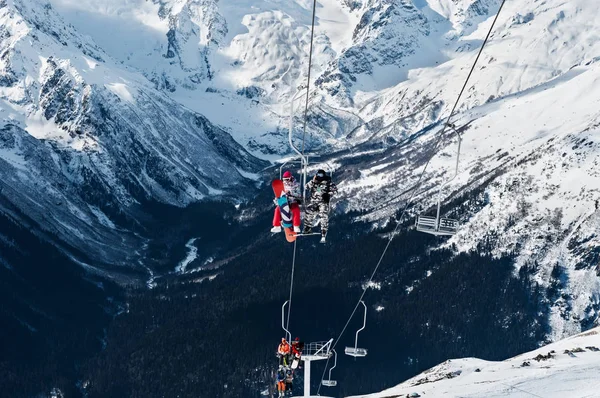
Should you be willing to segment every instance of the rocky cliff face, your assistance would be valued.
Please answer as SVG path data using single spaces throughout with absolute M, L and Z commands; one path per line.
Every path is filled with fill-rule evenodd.
M 210 197 L 241 197 L 252 191 L 256 173 L 267 165 L 246 152 L 271 156 L 289 151 L 285 142 L 290 98 L 306 84 L 311 4 L 286 1 L 276 6 L 262 2 L 173 1 L 135 2 L 136 10 L 109 1 L 104 7 L 95 2 L 59 0 L 48 2 L 3 1 L 0 67 L 3 164 L 16 203 L 36 214 L 27 197 L 54 203 L 52 210 L 67 208 L 78 217 L 64 215 L 38 220 L 71 241 L 83 222 L 116 239 L 119 222 L 112 214 L 127 214 L 146 199 L 181 206 Z M 465 132 L 460 173 L 443 194 L 444 204 L 452 202 L 466 227 L 452 241 L 460 251 L 473 249 L 485 235 L 497 254 L 516 254 L 516 268 L 535 263 L 534 271 L 557 295 L 550 299 L 558 317 L 556 331 L 586 325 L 597 311 L 595 281 L 571 295 L 593 272 L 591 262 L 597 246 L 592 234 L 594 210 L 597 114 L 590 105 L 598 101 L 590 87 L 596 87 L 598 43 L 593 34 L 597 21 L 583 0 L 564 4 L 507 4 L 458 108 L 455 122 Z M 433 148 L 443 120 L 451 108 L 500 2 L 496 0 L 432 0 L 428 1 L 323 1 L 318 8 L 308 130 L 309 148 L 335 168 L 343 194 L 339 209 L 364 211 L 368 220 L 382 221 L 409 196 L 400 194 L 412 187 Z M 414 213 L 431 207 L 436 186 L 451 174 L 456 142 L 448 131 L 418 193 Z M 114 40 L 98 26 L 117 26 L 122 41 Z M 301 133 L 302 105 L 297 101 L 295 131 Z M 32 169 L 25 178 L 18 174 L 19 164 Z M 575 173 L 586 185 L 569 186 Z M 92 247 L 81 238 L 74 246 Z M 335 148 L 352 150 L 329 156 Z M 548 172 L 552 164 L 566 165 Z
M 144 240 L 122 225 L 124 219 L 138 217 L 133 214 L 144 210 L 144 202 L 153 201 L 181 207 L 195 201 L 217 197 L 244 198 L 255 189 L 254 173 L 267 165 L 248 153 L 225 132 L 200 114 L 190 111 L 153 88 L 150 82 L 121 67 L 93 43 L 81 36 L 61 19 L 47 3 L 11 1 L 3 3 L 1 9 L 2 86 L 0 90 L 0 139 L 3 194 L 10 203 L 38 222 L 41 227 L 69 244 L 90 254 L 96 261 L 119 264 L 138 263 L 128 245 L 141 246 Z

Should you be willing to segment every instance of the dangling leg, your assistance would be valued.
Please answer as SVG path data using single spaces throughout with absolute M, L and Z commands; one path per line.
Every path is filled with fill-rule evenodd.
M 314 208 L 314 204 L 311 203 L 311 204 L 306 207 L 306 212 L 304 224 L 304 228 L 303 233 L 306 234 L 312 233 L 312 225 L 314 221 L 315 217 L 317 213 Z
M 292 220 L 294 231 L 294 232 L 298 233 L 302 232 L 300 230 L 301 221 L 300 208 L 298 204 L 299 203 L 293 203 L 290 205 L 290 209 L 292 213 Z
M 319 205 L 319 216 L 321 220 L 321 243 L 325 243 L 328 229 L 329 217 L 329 203 L 321 202 Z
M 275 209 L 274 213 L 273 222 L 273 227 L 271 230 L 272 233 L 276 233 L 281 232 L 281 216 L 279 207 L 278 205 Z

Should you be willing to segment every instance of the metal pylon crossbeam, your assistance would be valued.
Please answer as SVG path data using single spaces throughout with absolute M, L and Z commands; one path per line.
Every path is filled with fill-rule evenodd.
M 302 353 L 302 357 L 306 360 L 306 359 L 313 360 L 319 360 L 326 359 L 330 358 L 333 354 L 331 350 L 331 345 L 333 340 L 332 339 L 328 341 L 316 342 L 309 343 L 304 346 Z
M 314 361 L 327 359 L 333 355 L 332 349 L 333 339 L 328 340 L 330 341 L 307 343 L 304 347 L 302 353 L 302 359 L 304 362 L 304 393 L 303 397 L 310 397 L 311 373 L 311 362 Z

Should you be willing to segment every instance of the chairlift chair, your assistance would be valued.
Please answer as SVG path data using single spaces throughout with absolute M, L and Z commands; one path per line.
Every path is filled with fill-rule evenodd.
M 418 216 L 416 223 L 416 227 L 417 231 L 427 233 L 438 236 L 451 236 L 456 234 L 458 230 L 459 226 L 458 220 L 447 218 L 439 218 L 439 213 L 437 217 L 425 216 Z
M 328 380 L 322 380 L 322 385 L 326 387 L 333 387 L 337 386 L 337 381 L 331 379 L 331 375 L 332 371 L 337 365 L 337 353 L 334 348 L 333 350 L 334 356 L 334 364 L 331 368 L 330 367 Z
M 455 219 L 440 217 L 442 197 L 443 190 L 449 183 L 455 179 L 458 174 L 462 137 L 453 124 L 448 123 L 447 126 L 451 128 L 456 134 L 458 138 L 458 145 L 455 170 L 454 176 L 441 185 L 438 191 L 437 212 L 435 217 L 419 215 L 416 220 L 415 226 L 417 231 L 427 233 L 438 236 L 451 236 L 457 234 L 459 227 L 459 221 Z
M 355 347 L 345 347 L 345 354 L 350 356 L 357 357 L 363 357 L 367 356 L 367 349 L 363 348 L 358 348 L 358 336 L 361 331 L 366 328 L 366 324 L 367 308 L 364 302 L 362 299 L 360 303 L 364 306 L 364 315 L 363 326 L 356 332 L 355 343 Z

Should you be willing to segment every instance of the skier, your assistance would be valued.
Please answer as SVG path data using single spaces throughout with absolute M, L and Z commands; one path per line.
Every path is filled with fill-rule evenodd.
M 286 395 L 291 396 L 292 396 L 293 382 L 293 371 L 289 369 L 286 372 L 285 383 L 285 387 Z
M 295 179 L 290 171 L 285 171 L 283 175 L 284 190 L 286 194 L 292 216 L 293 229 L 295 233 L 300 233 L 300 228 L 301 220 L 299 203 L 300 205 L 301 200 L 299 184 Z M 277 233 L 281 232 L 281 215 L 279 207 L 277 205 L 277 198 L 273 201 L 277 206 L 274 213 L 272 233 Z
M 290 346 L 288 342 L 287 342 L 285 338 L 282 338 L 280 344 L 278 348 L 278 354 L 280 362 L 280 366 L 288 367 L 289 366 L 289 362 Z
M 280 398 L 284 398 L 285 394 L 286 386 L 286 375 L 283 366 L 280 365 L 277 374 L 277 383 L 278 397 Z
M 312 227 L 317 215 L 320 219 L 321 231 L 321 243 L 325 243 L 328 228 L 329 218 L 329 209 L 331 196 L 337 193 L 337 186 L 331 180 L 324 170 L 318 170 L 315 176 L 310 182 L 306 184 L 306 188 L 310 193 L 311 202 L 306 208 L 306 216 L 305 225 L 303 233 L 306 234 L 312 233 Z

